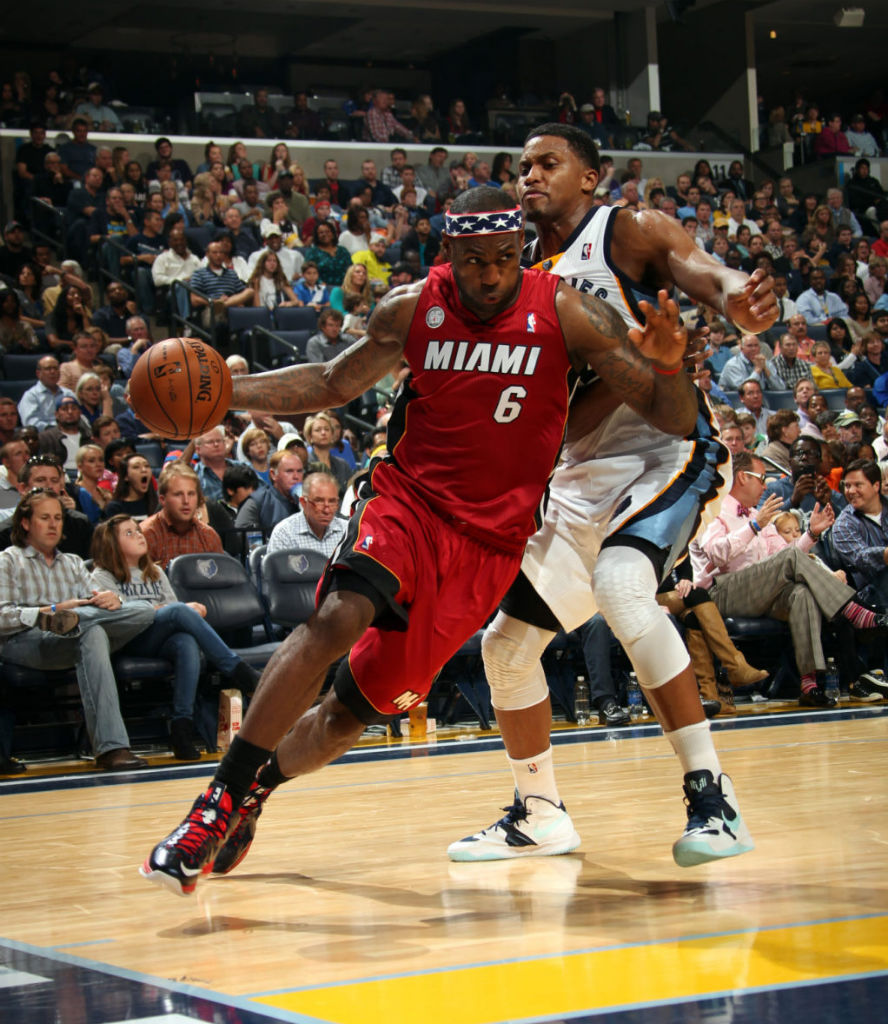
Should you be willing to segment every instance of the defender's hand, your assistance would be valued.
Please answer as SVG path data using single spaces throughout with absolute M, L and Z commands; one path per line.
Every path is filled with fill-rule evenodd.
M 678 306 L 665 289 L 658 291 L 658 307 L 644 300 L 639 305 L 645 319 L 645 329 L 631 328 L 628 333 L 629 338 L 639 351 L 663 370 L 670 371 L 681 369 L 688 343 L 688 332 L 680 320 Z

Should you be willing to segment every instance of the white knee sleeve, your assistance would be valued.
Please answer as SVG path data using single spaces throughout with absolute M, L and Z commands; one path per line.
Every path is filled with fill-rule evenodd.
M 593 575 L 593 591 L 600 610 L 614 634 L 623 646 L 634 667 L 641 685 L 649 689 L 660 687 L 678 675 L 689 663 L 688 652 L 679 634 L 656 601 L 657 580 L 652 563 L 642 552 L 627 546 L 605 547 L 600 553 Z
M 482 642 L 482 655 L 493 707 L 502 710 L 521 710 L 538 704 L 548 696 L 548 687 L 540 660 L 542 653 L 556 634 L 522 622 L 500 611 L 486 630 Z

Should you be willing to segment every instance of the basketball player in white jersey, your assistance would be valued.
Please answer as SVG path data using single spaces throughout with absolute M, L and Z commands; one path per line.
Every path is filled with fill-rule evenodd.
M 551 708 L 540 656 L 559 629 L 571 630 L 600 610 L 629 656 L 647 698 L 683 766 L 688 822 L 672 853 L 678 865 L 687 866 L 746 852 L 754 847 L 737 805 L 730 779 L 721 772 L 685 644 L 654 598 L 658 586 L 700 527 L 714 516 L 731 483 L 730 455 L 718 439 L 715 418 L 701 391 L 696 431 L 683 440 L 654 431 L 595 380 L 573 402 L 564 454 L 552 479 L 545 523 L 527 545 L 520 573 L 484 636 L 483 655 L 491 695 L 516 785 L 515 803 L 496 824 L 454 843 L 447 850 L 452 860 L 470 861 L 565 853 L 581 842 L 561 802 L 555 780 L 550 741 Z M 536 225 L 538 236 L 525 253 L 526 263 L 557 274 L 577 288 L 608 301 L 632 327 L 641 323 L 638 301 L 676 285 L 695 300 L 714 307 L 745 331 L 759 333 L 773 324 L 777 311 L 771 280 L 760 270 L 749 276 L 727 268 L 698 248 L 678 223 L 653 210 L 640 212 L 594 205 L 599 165 L 596 147 L 586 134 L 564 124 L 545 124 L 527 137 L 519 168 L 518 192 L 527 220 Z

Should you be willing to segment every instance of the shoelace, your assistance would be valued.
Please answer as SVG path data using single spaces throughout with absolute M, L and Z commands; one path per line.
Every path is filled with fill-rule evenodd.
M 527 819 L 527 813 L 525 804 L 517 797 L 512 805 L 502 808 L 507 814 L 497 824 L 504 824 L 513 825 L 520 821 Z
M 689 826 L 698 827 L 703 827 L 707 825 L 710 819 L 714 817 L 718 818 L 733 817 L 731 809 L 724 796 L 720 791 L 716 790 L 708 793 L 695 794 L 693 799 L 687 796 L 686 800 Z
M 199 798 L 185 822 L 188 828 L 177 830 L 183 832 L 174 839 L 174 845 L 193 856 L 202 854 L 205 840 L 208 833 L 213 834 L 219 839 L 223 839 L 226 831 L 218 827 L 219 815 L 210 825 L 203 820 L 204 813 L 211 803 L 205 794 Z

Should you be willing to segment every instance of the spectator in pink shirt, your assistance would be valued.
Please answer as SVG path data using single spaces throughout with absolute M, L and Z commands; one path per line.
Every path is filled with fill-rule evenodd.
M 789 623 L 801 684 L 800 705 L 815 708 L 835 707 L 835 699 L 827 697 L 818 680 L 826 668 L 821 639 L 821 623 L 842 615 L 856 629 L 888 629 L 888 615 L 874 613 L 857 602 L 854 590 L 835 577 L 827 568 L 807 555 L 817 539 L 834 521 L 833 507 L 816 504 L 804 533 L 789 546 L 772 523 L 782 508 L 782 500 L 774 494 L 757 507 L 765 491 L 765 464 L 749 452 L 733 456 L 734 483 L 717 518 L 708 526 L 700 540 L 690 545 L 695 585 L 707 588 L 722 617 L 743 616 L 770 616 Z

